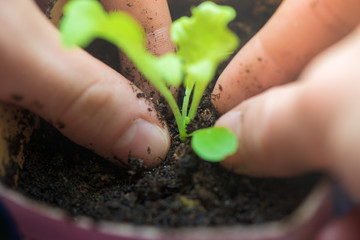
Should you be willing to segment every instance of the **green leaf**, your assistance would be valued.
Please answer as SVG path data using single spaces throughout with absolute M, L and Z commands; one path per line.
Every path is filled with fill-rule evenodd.
M 184 83 L 186 89 L 194 89 L 193 96 L 188 116 L 191 120 L 195 117 L 202 95 L 207 86 L 214 77 L 219 64 L 227 58 L 235 51 L 239 43 L 239 39 L 228 27 L 228 23 L 235 18 L 236 14 L 235 10 L 231 7 L 218 5 L 213 2 L 204 2 L 197 7 L 193 8 L 191 17 L 183 17 L 175 21 L 171 28 L 171 35 L 172 39 L 178 48 L 177 55 L 181 58 L 184 63 L 184 71 L 186 76 Z M 183 112 L 188 110 L 183 108 Z M 182 105 L 188 105 L 187 103 Z
M 62 39 L 65 45 L 71 46 L 76 45 L 84 47 L 96 38 L 102 38 L 118 46 L 132 61 L 139 70 L 163 96 L 168 102 L 173 112 L 179 127 L 179 131 L 182 136 L 186 136 L 186 131 L 181 124 L 181 115 L 177 103 L 168 87 L 170 85 L 177 86 L 182 82 L 184 73 L 183 70 L 182 60 L 174 54 L 168 54 L 161 57 L 157 57 L 148 52 L 146 46 L 146 40 L 143 27 L 132 17 L 128 14 L 121 11 L 106 13 L 101 4 L 96 0 L 70 0 L 64 8 L 64 15 L 60 24 L 60 30 L 62 34 Z
M 146 51 L 145 42 L 145 34 L 140 24 L 128 14 L 120 11 L 108 13 L 104 10 L 101 4 L 96 0 L 72 0 L 66 4 L 63 11 L 64 15 L 60 23 L 59 29 L 62 34 L 63 42 L 67 45 L 77 45 L 83 48 L 96 38 L 99 37 L 103 38 L 117 45 L 123 49 L 137 53 L 140 51 Z
M 239 41 L 236 35 L 227 28 L 228 23 L 235 18 L 236 14 L 235 10 L 228 6 L 221 6 L 211 2 L 204 2 L 197 7 L 192 9 L 192 17 L 183 17 L 175 21 L 172 26 L 171 31 L 172 40 L 178 47 L 177 55 L 181 57 L 189 69 L 194 68 L 192 65 L 202 66 L 197 63 L 210 60 L 213 64 L 206 64 L 209 68 L 208 71 L 212 73 L 210 79 L 205 79 L 209 82 L 212 78 L 219 63 L 223 61 L 237 48 Z M 207 75 L 202 78 L 209 78 Z
M 173 54 L 168 54 L 162 57 L 158 57 L 154 56 L 147 51 L 145 35 L 143 28 L 135 19 L 125 12 L 120 11 L 108 13 L 104 10 L 101 4 L 96 0 L 73 0 L 68 2 L 64 9 L 64 15 L 60 24 L 60 30 L 62 34 L 62 39 L 65 44 L 70 46 L 75 45 L 84 47 L 96 38 L 99 37 L 111 42 L 121 48 L 139 69 L 149 80 L 156 88 L 163 88 L 167 85 L 177 86 L 182 82 L 183 76 L 182 64 L 180 59 Z
M 189 79 L 192 79 L 196 81 L 194 82 L 202 82 L 206 85 L 208 84 L 207 79 L 212 79 L 215 73 L 216 67 L 213 62 L 208 59 L 203 59 L 199 61 L 194 63 L 195 64 L 188 65 L 187 72 L 190 76 Z M 190 83 L 185 83 L 188 84 L 192 84 Z
M 62 34 L 62 40 L 65 45 L 70 46 L 78 46 L 82 47 L 86 46 L 98 35 L 101 30 L 101 26 L 102 26 L 106 19 L 106 15 L 101 5 L 98 1 L 94 0 L 73 0 L 66 4 L 63 10 L 65 17 L 62 18 L 59 28 Z
M 159 58 L 156 58 L 157 64 L 159 68 L 164 69 L 163 74 L 163 79 L 168 85 L 173 86 L 178 86 L 182 83 L 183 79 L 183 75 L 182 64 L 179 58 L 174 54 L 167 54 Z
M 211 128 L 201 129 L 196 131 L 192 133 L 191 145 L 196 154 L 203 159 L 212 162 L 217 162 L 222 160 L 236 152 L 238 146 L 238 142 L 237 138 L 228 128 L 224 127 L 209 127 Z

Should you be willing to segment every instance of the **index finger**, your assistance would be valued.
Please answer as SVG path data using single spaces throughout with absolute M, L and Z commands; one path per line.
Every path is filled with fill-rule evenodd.
M 298 75 L 306 64 L 317 54 L 342 38 L 353 30 L 360 21 L 360 1 L 354 0 L 335 0 L 331 1 L 323 0 L 285 0 L 271 19 L 267 23 L 239 52 L 234 58 L 221 75 L 214 90 L 214 95 L 219 97 L 214 99 L 214 103 L 218 110 L 223 113 L 234 107 L 240 102 L 261 92 L 273 86 L 285 83 L 294 80 Z

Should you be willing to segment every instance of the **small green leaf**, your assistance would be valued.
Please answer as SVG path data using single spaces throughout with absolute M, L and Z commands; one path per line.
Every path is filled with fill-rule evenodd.
M 119 11 L 107 13 L 102 6 L 97 0 L 72 0 L 67 3 L 64 8 L 64 15 L 60 24 L 60 30 L 62 34 L 62 39 L 65 45 L 72 46 L 77 45 L 83 48 L 96 38 L 102 38 L 115 44 L 124 52 L 125 52 L 142 73 L 149 79 L 156 88 L 166 88 L 166 84 L 173 86 L 179 86 L 183 79 L 183 72 L 181 59 L 170 53 L 160 57 L 154 56 L 147 51 L 146 44 L 145 33 L 143 27 L 131 16 L 125 12 Z M 157 89 L 161 92 L 163 90 Z
M 188 66 L 187 71 L 190 77 L 190 79 L 194 79 L 196 83 L 201 82 L 199 83 L 204 82 L 204 86 L 208 84 L 208 79 L 212 79 L 215 73 L 216 69 L 216 67 L 212 61 L 205 59 L 201 61 L 199 61 L 197 62 Z M 190 83 L 185 83 L 188 84 L 192 84 Z
M 62 39 L 63 43 L 67 46 L 78 46 L 82 47 L 86 46 L 98 35 L 101 30 L 101 27 L 106 20 L 106 14 L 101 5 L 98 1 L 94 0 L 90 0 L 86 1 L 82 0 L 73 0 L 66 4 L 63 10 L 65 17 L 62 18 L 59 28 L 62 34 Z
M 183 79 L 183 77 L 182 64 L 180 60 L 175 54 L 170 53 L 157 58 L 156 57 L 157 63 L 157 65 L 159 69 L 164 69 L 164 71 L 162 71 L 163 75 L 163 80 L 170 86 L 178 86 L 182 83 Z
M 132 61 L 138 69 L 164 97 L 168 101 L 169 105 L 173 112 L 179 127 L 180 136 L 187 136 L 185 128 L 180 124 L 182 123 L 181 114 L 176 101 L 168 87 L 178 85 L 183 81 L 184 73 L 182 59 L 172 53 L 159 57 L 153 55 L 147 51 L 146 42 L 146 36 L 143 27 L 130 15 L 122 11 L 118 11 L 107 13 L 98 0 L 70 0 L 64 8 L 64 15 L 60 24 L 60 30 L 62 34 L 62 39 L 64 44 L 70 46 L 76 45 L 84 47 L 96 38 L 102 38 L 118 46 Z
M 238 37 L 228 27 L 229 22 L 235 18 L 237 12 L 231 7 L 218 5 L 213 2 L 207 1 L 202 3 L 197 7 L 192 8 L 192 17 L 182 17 L 174 22 L 171 28 L 171 36 L 173 41 L 178 47 L 177 55 L 182 59 L 184 65 L 185 79 L 184 84 L 186 89 L 194 89 L 193 95 L 188 116 L 193 119 L 195 116 L 204 91 L 215 75 L 218 65 L 230 56 L 236 49 L 239 43 Z M 188 110 L 183 108 L 183 112 Z
M 217 162 L 222 160 L 236 152 L 238 146 L 238 142 L 237 138 L 228 128 L 224 127 L 209 127 L 211 128 L 201 129 L 196 131 L 192 133 L 192 137 L 191 144 L 193 149 L 198 156 L 205 160 L 212 162 Z
M 235 18 L 236 14 L 235 10 L 228 6 L 221 6 L 211 2 L 204 2 L 197 7 L 192 9 L 192 17 L 182 17 L 174 22 L 171 28 L 171 38 L 178 47 L 177 55 L 183 59 L 186 65 L 191 65 L 195 64 L 202 67 L 198 62 L 206 61 L 210 61 L 213 63 L 206 65 L 216 68 L 220 62 L 224 61 L 229 56 L 229 52 L 232 53 L 238 45 L 239 41 L 237 37 L 227 26 L 229 22 Z M 215 72 L 215 70 L 210 70 L 210 72 Z

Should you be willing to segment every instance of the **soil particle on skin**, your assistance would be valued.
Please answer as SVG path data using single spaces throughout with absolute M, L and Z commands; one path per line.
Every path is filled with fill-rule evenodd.
M 221 84 L 218 84 L 219 89 L 222 93 L 223 89 Z
M 40 110 L 44 108 L 43 104 L 38 101 L 39 100 L 35 100 L 31 103 L 39 110 Z
M 129 158 L 130 168 L 123 168 L 98 156 L 91 151 L 75 144 L 60 134 L 58 130 L 41 119 L 39 128 L 32 133 L 31 140 L 24 148 L 25 161 L 21 167 L 14 163 L 6 167 L 7 174 L 2 180 L 5 184 L 31 198 L 65 210 L 71 216 L 85 215 L 97 220 L 107 220 L 132 223 L 138 225 L 151 225 L 166 228 L 192 226 L 227 226 L 240 223 L 249 224 L 259 224 L 270 221 L 282 219 L 294 211 L 311 190 L 320 176 L 315 174 L 289 179 L 257 179 L 234 174 L 227 171 L 218 164 L 203 161 L 194 154 L 188 141 L 180 143 L 175 120 L 166 118 L 172 140 L 172 146 L 166 158 L 161 165 L 151 170 L 144 170 L 146 167 L 141 159 Z M 272 0 L 236 0 L 220 1 L 214 2 L 236 6 L 238 14 L 237 20 L 229 25 L 239 34 L 243 45 L 272 13 L 280 1 Z M 197 129 L 212 126 L 218 116 L 210 101 L 213 82 L 204 96 L 196 118 L 189 123 L 188 131 L 191 132 Z M 98 41 L 87 49 L 94 55 L 114 68 L 119 69 L 117 56 L 112 55 L 118 51 L 104 41 Z M 169 3 L 174 19 L 188 13 L 189 5 L 196 5 L 202 1 L 186 0 L 181 1 L 171 0 Z M 161 116 L 168 116 L 168 108 L 161 97 L 154 105 Z M 13 154 L 18 154 L 22 138 L 20 134 L 17 138 L 8 139 Z M 138 98 L 143 97 L 139 92 Z M 148 154 L 152 153 L 149 147 Z
M 17 94 L 12 94 L 11 97 L 11 99 L 15 101 L 15 102 L 19 102 L 23 100 L 25 98 L 21 95 Z
M 137 93 L 136 96 L 138 98 L 145 98 L 146 97 L 144 93 Z

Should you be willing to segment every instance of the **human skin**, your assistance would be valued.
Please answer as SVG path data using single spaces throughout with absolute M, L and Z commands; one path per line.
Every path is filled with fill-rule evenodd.
M 168 52 L 173 52 L 175 48 L 170 39 L 170 27 L 172 22 L 167 2 L 167 0 L 129 0 L 125 1 L 113 0 L 100 0 L 106 10 L 109 11 L 119 10 L 128 12 L 139 22 L 143 25 L 147 38 L 147 47 L 150 52 L 155 55 L 162 55 Z M 121 65 L 120 66 L 120 70 L 127 79 L 131 79 L 134 84 L 145 92 L 149 96 L 158 99 L 160 95 L 150 83 L 150 82 L 145 79 L 132 63 L 130 59 L 123 53 L 119 51 Z M 175 89 L 171 90 L 175 93 Z
M 135 96 L 142 91 L 118 73 L 80 49 L 66 50 L 61 44 L 58 31 L 46 18 L 33 1 L 11 0 L 13 1 L 2 1 L 0 5 L 0 20 L 3 24 L 0 40 L 0 100 L 18 105 L 38 114 L 56 127 L 65 135 L 75 142 L 91 149 L 110 160 L 126 162 L 129 155 L 143 159 L 148 167 L 155 167 L 165 156 L 169 148 L 170 140 L 166 124 L 158 119 L 153 104 L 143 98 L 139 99 Z M 167 26 L 171 22 L 170 18 L 165 18 L 158 21 Z M 153 8 L 152 1 L 145 1 L 141 6 Z M 168 9 L 162 7 L 163 15 L 169 15 Z
M 315 170 L 326 171 L 330 173 L 342 183 L 356 203 L 360 198 L 360 189 L 357 185 L 360 181 L 360 149 L 358 145 L 360 138 L 360 112 L 359 108 L 360 92 L 360 72 L 359 68 L 360 56 L 360 2 L 355 0 L 336 0 L 332 1 L 320 0 L 286 0 L 266 25 L 239 52 L 221 75 L 214 90 L 215 97 L 214 104 L 223 115 L 215 125 L 229 127 L 238 137 L 240 144 L 236 154 L 226 159 L 222 164 L 230 170 L 242 174 L 264 177 L 280 177 L 296 175 Z M 322 240 L 329 239 L 358 239 L 360 233 L 354 227 L 360 223 L 359 211 L 355 210 L 348 215 L 338 219 L 330 225 L 317 237 Z

